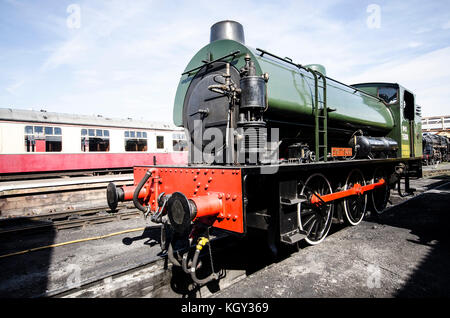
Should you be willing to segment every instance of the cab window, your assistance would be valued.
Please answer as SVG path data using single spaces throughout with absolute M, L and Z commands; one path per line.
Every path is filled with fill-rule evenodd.
M 384 100 L 386 104 L 389 104 L 396 103 L 398 99 L 397 92 L 397 88 L 393 87 L 382 87 L 378 88 L 378 97 L 379 97 Z

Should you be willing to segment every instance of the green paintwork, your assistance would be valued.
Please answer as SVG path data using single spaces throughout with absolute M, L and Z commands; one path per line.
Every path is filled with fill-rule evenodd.
M 324 66 L 320 64 L 308 64 L 310 65 L 305 65 L 305 67 L 311 69 L 315 71 L 317 71 L 326 76 L 326 70 Z
M 266 116 L 281 116 L 291 121 L 300 122 L 306 118 L 313 118 L 314 84 L 314 80 L 311 74 L 294 66 L 266 55 L 260 57 L 260 52 L 232 40 L 219 40 L 205 46 L 192 58 L 184 71 L 203 65 L 203 61 L 211 54 L 213 59 L 217 59 L 239 49 L 241 53 L 236 57 L 234 66 L 238 69 L 244 66 L 244 57 L 248 52 L 255 63 L 256 69 L 258 75 L 269 73 L 268 92 L 269 109 Z M 394 119 L 390 111 L 379 99 L 337 82 L 327 76 L 327 107 L 333 111 L 328 114 L 328 126 L 332 126 L 334 121 L 352 127 L 365 127 L 369 130 L 374 130 L 386 133 L 390 132 L 394 126 Z M 177 126 L 183 126 L 182 118 L 184 99 L 190 83 L 196 73 L 189 75 L 183 75 L 180 80 L 175 99 L 173 116 L 174 122 Z M 322 100 L 322 89 L 319 89 L 319 100 Z
M 416 157 L 422 157 L 422 134 L 421 115 L 417 111 L 417 105 L 414 103 L 414 120 L 410 121 L 404 117 L 404 95 L 406 91 L 412 93 L 401 85 L 389 83 L 368 83 L 363 87 L 359 87 L 359 89 L 374 95 L 378 95 L 378 88 L 388 86 L 397 88 L 398 94 L 397 102 L 389 104 L 388 107 L 393 115 L 395 124 L 394 129 L 391 130 L 387 136 L 397 141 L 399 145 L 398 156 L 403 158 Z

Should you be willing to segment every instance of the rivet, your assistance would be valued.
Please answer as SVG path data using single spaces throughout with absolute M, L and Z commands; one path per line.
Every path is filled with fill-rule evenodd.
M 205 176 L 209 171 L 207 168 L 204 172 Z
M 197 177 L 198 176 L 194 176 L 193 180 L 196 181 Z
M 237 216 L 235 216 L 237 215 L 233 216 L 233 221 L 236 221 L 237 220 Z
M 226 197 L 227 201 L 230 197 L 230 194 L 227 194 Z
M 201 185 L 200 181 L 197 185 L 197 187 L 200 187 Z
M 231 218 L 231 214 L 228 214 L 227 217 L 227 219 L 230 219 Z
M 208 189 L 208 184 L 205 185 L 205 190 Z
M 211 176 L 208 180 L 208 182 L 211 182 L 213 179 Z
M 222 199 L 223 195 L 222 193 L 219 193 L 218 196 L 219 199 Z
M 234 201 L 237 199 L 237 195 L 234 195 L 232 198 L 233 202 Z

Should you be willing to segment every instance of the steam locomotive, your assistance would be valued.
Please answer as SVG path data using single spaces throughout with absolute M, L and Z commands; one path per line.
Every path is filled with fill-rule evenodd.
M 436 164 L 441 162 L 445 162 L 449 161 L 450 151 L 450 142 L 447 137 L 435 134 L 427 133 L 423 133 L 423 164 L 427 165 L 431 165 Z
M 420 112 L 411 91 L 396 83 L 364 83 L 349 86 L 326 76 L 325 67 L 319 64 L 302 65 L 259 48 L 254 49 L 246 45 L 242 25 L 234 21 L 221 21 L 211 27 L 210 42 L 196 53 L 183 72 L 176 93 L 173 115 L 175 125 L 184 127 L 189 144 L 189 163 L 185 166 L 134 166 L 135 186 L 118 188 L 113 184 L 108 185 L 107 196 L 109 205 L 113 211 L 119 201 L 133 200 L 134 205 L 162 227 L 161 245 L 172 263 L 183 268 L 197 284 L 204 284 L 219 277 L 214 271 L 207 277 L 198 279 L 199 255 L 204 246 L 209 245 L 209 228 L 243 236 L 255 229 L 266 233 L 270 245 L 274 250 L 284 244 L 293 245 L 303 241 L 313 245 L 322 242 L 327 235 L 333 222 L 345 222 L 351 225 L 359 225 L 368 210 L 381 214 L 387 205 L 391 189 L 405 179 L 404 193 L 410 193 L 409 177 L 422 177 L 422 136 Z M 196 252 L 174 253 L 174 243 L 185 241 Z

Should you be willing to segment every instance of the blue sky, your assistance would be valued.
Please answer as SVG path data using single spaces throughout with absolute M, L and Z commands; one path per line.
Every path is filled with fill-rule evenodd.
M 209 41 L 209 26 L 220 20 L 233 19 L 244 25 L 246 44 L 252 47 L 259 47 L 283 56 L 288 56 L 302 64 L 319 63 L 325 65 L 328 76 L 348 84 L 377 81 L 397 82 L 414 91 L 425 116 L 450 114 L 450 66 L 450 1 L 346 1 L 340 0 L 318 1 L 221 1 L 200 0 L 192 1 L 129 1 L 0 0 L 0 107 L 8 107 L 85 114 L 100 114 L 106 116 L 171 122 L 174 97 L 180 75 L 193 55 Z M 73 27 L 72 12 L 67 8 L 74 3 L 80 10 L 79 28 Z M 374 3 L 379 9 L 379 24 L 374 25 L 367 21 L 374 13 L 367 8 Z

